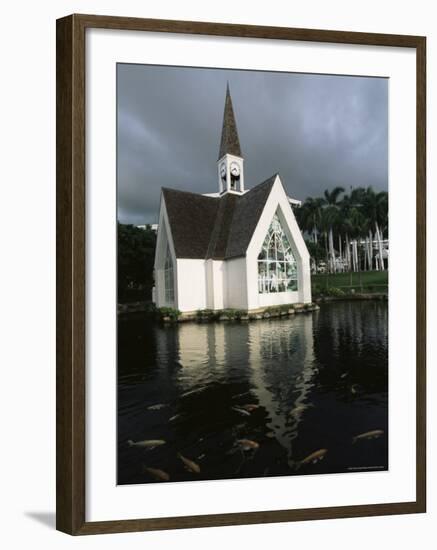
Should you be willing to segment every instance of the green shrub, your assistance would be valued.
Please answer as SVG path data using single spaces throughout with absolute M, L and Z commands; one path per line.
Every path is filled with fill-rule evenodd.
M 173 321 L 177 321 L 181 313 L 178 309 L 176 309 L 169 307 L 162 307 L 157 309 L 157 314 L 160 320 L 162 320 L 166 317 L 170 318 Z
M 213 321 L 219 319 L 221 312 L 220 310 L 204 309 L 200 310 L 196 310 L 196 316 L 197 320 L 201 321 L 202 320 Z
M 240 320 L 242 316 L 246 316 L 247 315 L 247 311 L 238 309 L 236 310 L 234 310 L 234 317 L 239 320 Z
M 279 316 L 283 312 L 288 312 L 289 309 L 293 308 L 293 304 L 284 304 L 276 306 L 272 306 L 265 308 L 264 313 L 268 313 L 272 316 Z
M 319 296 L 323 294 L 323 289 L 321 285 L 319 284 L 313 284 L 312 287 L 312 294 L 316 296 Z
M 337 297 L 341 297 L 345 295 L 345 293 L 342 289 L 335 287 L 329 287 L 325 290 L 325 294 L 328 296 Z
M 157 310 L 156 306 L 153 302 L 149 302 L 145 305 L 144 309 L 145 313 L 150 314 L 155 314 Z
M 247 313 L 243 310 L 235 309 L 231 308 L 230 309 L 226 309 L 223 313 L 228 316 L 229 319 L 237 319 L 237 320 L 241 318 L 241 316 L 246 314 Z

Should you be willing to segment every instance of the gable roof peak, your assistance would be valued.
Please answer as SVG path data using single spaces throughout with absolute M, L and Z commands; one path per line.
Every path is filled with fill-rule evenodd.
M 242 155 L 240 146 L 238 133 L 229 86 L 229 81 L 227 84 L 224 110 L 222 131 L 219 155 L 219 159 L 223 157 L 225 154 L 229 154 L 241 157 Z

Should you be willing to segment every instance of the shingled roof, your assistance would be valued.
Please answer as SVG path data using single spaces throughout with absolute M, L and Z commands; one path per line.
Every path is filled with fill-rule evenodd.
M 221 197 L 211 197 L 193 193 L 164 188 L 162 189 L 175 249 L 176 257 L 190 259 L 227 259 L 245 255 L 262 212 L 276 177 L 275 175 L 248 191 L 244 195 L 226 194 Z
M 241 157 L 242 156 L 241 151 L 238 134 L 236 122 L 233 109 L 232 101 L 228 83 L 227 87 L 224 111 L 222 132 L 219 155 L 219 159 L 223 157 L 225 154 L 229 154 Z

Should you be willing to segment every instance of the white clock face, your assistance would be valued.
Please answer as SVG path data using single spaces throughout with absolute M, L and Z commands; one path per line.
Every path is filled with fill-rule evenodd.
M 221 163 L 220 170 L 220 176 L 223 178 L 227 177 L 226 176 L 226 165 L 224 162 L 222 165 Z
M 240 175 L 240 169 L 239 165 L 235 162 L 233 162 L 232 164 L 231 162 L 230 171 L 232 176 L 237 177 Z

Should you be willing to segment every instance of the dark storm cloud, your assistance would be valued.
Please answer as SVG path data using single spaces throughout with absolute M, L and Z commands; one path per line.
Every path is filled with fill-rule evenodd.
M 118 65 L 118 218 L 124 223 L 153 223 L 157 221 L 161 186 L 209 194 L 218 190 L 216 163 L 219 147 L 226 85 L 229 81 L 245 165 L 245 185 L 249 189 L 278 171 L 290 197 L 301 199 L 321 195 L 325 189 L 340 185 L 346 188 L 371 185 L 378 190 L 388 190 L 388 80 L 373 78 L 168 67 L 140 65 Z

